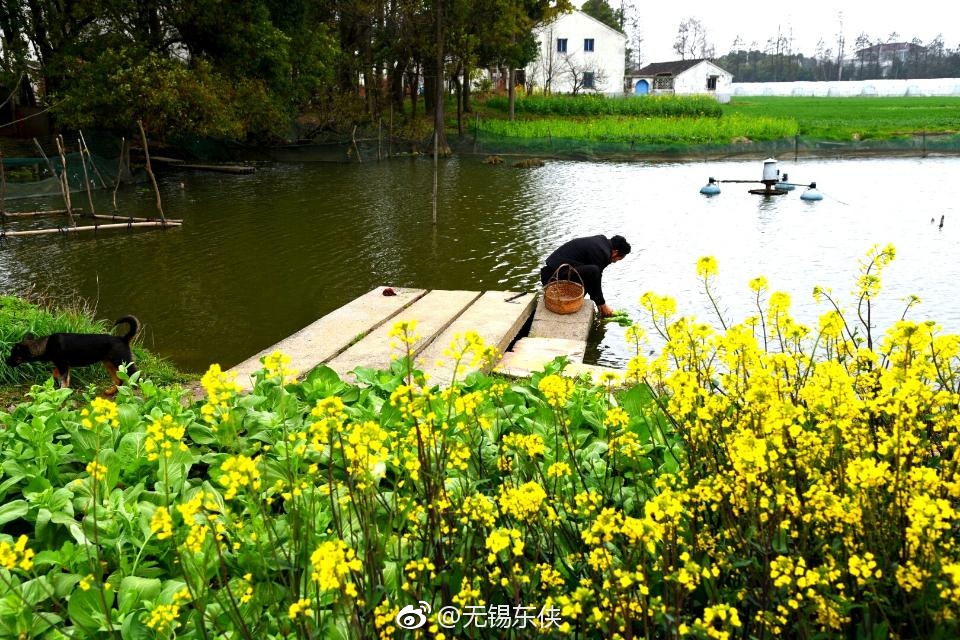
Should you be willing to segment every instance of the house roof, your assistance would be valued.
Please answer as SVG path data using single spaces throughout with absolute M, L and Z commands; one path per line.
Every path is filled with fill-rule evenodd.
M 561 13 L 556 16 L 551 21 L 538 25 L 534 30 L 538 32 L 542 32 L 561 21 L 567 18 L 578 15 L 598 25 L 610 33 L 612 36 L 620 38 L 626 41 L 627 37 L 625 33 L 613 28 L 608 25 L 584 12 L 574 8 L 573 10 Z
M 589 19 L 594 22 L 603 27 L 613 34 L 626 40 L 627 38 L 626 34 L 618 30 L 611 27 L 605 23 L 582 11 L 576 9 L 569 13 L 578 13 Z
M 910 51 L 915 50 L 922 51 L 926 51 L 928 48 L 909 42 L 896 42 L 892 43 L 879 43 L 856 51 L 857 55 L 865 52 L 884 51 Z
M 634 72 L 634 75 L 642 75 L 651 76 L 665 74 L 677 75 L 689 69 L 706 60 L 707 59 L 693 59 L 691 60 L 683 60 L 648 64 L 644 67 Z

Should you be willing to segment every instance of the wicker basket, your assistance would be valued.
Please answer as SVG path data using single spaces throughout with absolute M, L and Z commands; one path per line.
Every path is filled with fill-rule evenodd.
M 583 305 L 585 289 L 579 275 L 575 269 L 569 265 L 563 263 L 555 272 L 544 288 L 544 300 L 545 306 L 549 311 L 559 314 L 569 314 L 577 312 Z M 575 274 L 580 283 L 570 280 L 561 280 L 558 275 L 563 267 L 567 267 L 567 274 Z

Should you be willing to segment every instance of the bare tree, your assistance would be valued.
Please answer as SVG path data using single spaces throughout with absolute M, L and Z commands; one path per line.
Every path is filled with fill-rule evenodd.
M 842 76 L 844 53 L 845 39 L 843 23 L 843 12 L 839 10 L 838 14 L 839 30 L 837 36 L 837 80 L 842 80 Z
M 546 47 L 541 46 L 540 53 L 535 61 L 534 66 L 536 73 L 543 81 L 544 94 L 552 94 L 552 85 L 557 69 L 556 70 L 557 63 L 555 55 L 554 36 L 554 29 L 551 24 L 543 34 L 546 42 Z
M 673 49 L 685 60 L 688 55 L 692 58 L 706 58 L 713 57 L 716 49 L 708 42 L 706 29 L 699 19 L 691 17 L 680 23 Z
M 621 1 L 620 16 L 622 30 L 628 37 L 627 46 L 625 50 L 625 64 L 627 68 L 635 64 L 638 68 L 642 62 L 642 46 L 644 39 L 640 19 L 635 6 L 631 3 L 627 4 Z
M 564 74 L 570 81 L 571 93 L 576 96 L 582 91 L 586 90 L 598 92 L 605 88 L 608 79 L 605 71 L 602 67 L 588 66 L 570 54 L 561 54 L 559 64 L 561 68 L 560 73 Z
M 868 54 L 868 50 L 871 45 L 870 37 L 865 32 L 861 32 L 857 37 L 855 43 L 856 49 L 857 47 L 856 55 L 858 63 L 858 79 L 862 79 L 864 62 Z

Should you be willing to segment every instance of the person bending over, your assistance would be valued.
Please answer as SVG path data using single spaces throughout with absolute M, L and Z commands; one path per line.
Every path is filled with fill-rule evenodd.
M 544 286 L 557 274 L 558 279 L 572 280 L 576 281 L 576 277 L 569 273 L 568 269 L 557 270 L 564 264 L 570 265 L 581 278 L 586 292 L 597 307 L 603 317 L 610 317 L 614 312 L 606 303 L 602 290 L 602 275 L 605 268 L 612 263 L 618 262 L 631 252 L 631 246 L 623 236 L 616 235 L 609 239 L 601 235 L 573 239 L 560 246 L 546 259 L 546 264 L 541 270 L 541 281 Z

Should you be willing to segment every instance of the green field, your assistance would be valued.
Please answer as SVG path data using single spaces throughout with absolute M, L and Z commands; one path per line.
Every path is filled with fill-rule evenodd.
M 480 135 L 484 138 L 491 135 L 528 140 L 550 138 L 605 142 L 630 142 L 638 144 L 675 144 L 686 145 L 725 144 L 738 137 L 748 137 L 754 140 L 773 140 L 790 137 L 797 133 L 796 125 L 791 119 L 733 115 L 720 118 L 705 117 L 693 118 L 635 118 L 620 116 L 602 116 L 586 118 L 561 118 L 557 117 L 516 120 L 512 121 L 496 119 L 484 120 L 480 126 Z
M 960 97 L 859 97 L 845 98 L 823 97 L 736 97 L 723 107 L 724 118 L 735 115 L 747 118 L 762 117 L 795 120 L 800 136 L 837 140 L 884 138 L 921 133 L 942 133 L 955 134 L 960 132 Z
M 871 149 L 896 148 L 912 145 L 918 137 L 936 135 L 946 140 L 946 149 L 952 149 L 960 132 L 960 97 L 864 97 L 846 98 L 824 97 L 737 97 L 721 107 L 721 117 L 706 117 L 684 107 L 682 97 L 670 102 L 672 113 L 657 116 L 638 108 L 630 109 L 630 103 L 641 104 L 654 98 L 552 97 L 548 99 L 531 97 L 518 101 L 517 117 L 512 122 L 505 117 L 501 102 L 494 98 L 481 111 L 477 129 L 484 143 L 516 141 L 520 146 L 528 146 L 535 141 L 549 140 L 552 149 L 562 148 L 562 141 L 621 143 L 632 145 L 664 145 L 676 148 L 790 140 L 803 144 L 823 142 L 868 143 Z

